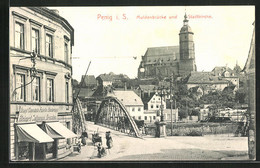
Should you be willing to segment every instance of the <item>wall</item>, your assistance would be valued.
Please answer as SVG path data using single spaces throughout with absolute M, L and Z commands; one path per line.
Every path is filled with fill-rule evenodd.
M 15 134 L 14 129 L 14 124 L 17 120 L 17 116 L 23 112 L 21 109 L 35 109 L 34 113 L 42 112 L 43 109 L 46 112 L 55 112 L 59 116 L 58 120 L 66 126 L 66 121 L 69 121 L 72 129 L 72 114 L 71 112 L 73 99 L 72 94 L 72 87 L 71 78 L 67 74 L 72 74 L 71 59 L 71 40 L 67 41 L 64 36 L 68 37 L 70 39 L 72 34 L 65 29 L 61 24 L 26 7 L 11 7 L 10 10 L 10 53 L 10 63 L 9 67 L 10 73 L 10 159 L 15 160 L 15 147 L 14 138 Z M 37 55 L 36 62 L 37 76 L 40 77 L 40 101 L 33 102 L 32 97 L 32 84 L 31 82 L 33 78 L 31 77 L 30 68 L 32 68 L 32 64 L 30 56 L 32 50 L 31 33 L 32 28 L 35 28 L 39 30 L 40 53 Z M 17 101 L 15 94 L 16 83 L 15 74 L 21 70 L 25 75 L 25 92 L 26 96 L 25 101 Z M 24 24 L 24 49 L 15 48 L 14 27 L 15 21 Z M 53 58 L 46 56 L 45 49 L 45 43 L 46 33 L 49 33 L 53 35 Z M 54 81 L 54 102 L 47 102 L 47 78 L 52 78 Z M 68 44 L 68 51 L 69 59 L 67 63 L 65 61 L 64 46 L 65 40 Z M 69 101 L 66 103 L 65 88 L 66 81 L 68 81 L 69 87 Z M 67 140 L 62 140 L 59 145 L 64 145 Z M 19 59 L 29 57 L 28 59 Z

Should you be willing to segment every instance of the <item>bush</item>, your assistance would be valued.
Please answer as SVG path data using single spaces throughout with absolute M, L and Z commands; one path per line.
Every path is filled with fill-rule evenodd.
M 192 131 L 186 134 L 186 136 L 202 136 L 202 132 L 197 131 L 193 130 Z

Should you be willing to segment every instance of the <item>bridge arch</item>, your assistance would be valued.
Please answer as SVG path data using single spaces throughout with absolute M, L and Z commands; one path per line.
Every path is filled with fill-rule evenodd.
M 141 137 L 139 130 L 135 122 L 131 116 L 130 115 L 125 106 L 115 97 L 105 97 L 102 101 L 98 109 L 95 119 L 95 124 L 99 124 L 107 126 L 119 131 L 127 133 L 131 132 L 132 133 L 137 137 Z

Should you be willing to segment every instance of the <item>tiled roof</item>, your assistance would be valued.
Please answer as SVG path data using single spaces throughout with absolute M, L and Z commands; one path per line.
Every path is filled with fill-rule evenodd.
M 114 91 L 114 94 L 117 99 L 122 102 L 125 106 L 136 105 L 142 105 L 143 107 L 143 103 L 140 97 L 133 91 Z
M 155 85 L 139 85 L 139 88 L 144 91 L 149 91 L 150 89 L 151 92 L 155 90 L 153 89 L 157 86 Z
M 96 80 L 94 75 L 87 75 L 86 74 L 85 79 L 84 78 L 84 75 L 82 75 L 82 77 L 81 81 L 83 81 L 83 78 L 84 80 L 84 86 L 85 85 L 96 85 Z
M 101 74 L 97 77 L 99 77 L 104 81 L 112 81 L 112 82 L 124 79 L 128 79 L 130 78 L 126 75 L 122 74 L 117 75 L 117 74 L 110 73 L 108 74 Z
M 150 97 L 148 93 L 144 93 L 144 97 L 142 97 L 142 101 L 144 104 L 148 103 L 155 94 L 155 92 L 151 93 L 150 92 Z
M 166 56 L 169 55 L 167 56 L 171 55 L 174 56 L 174 52 L 177 57 L 177 54 L 179 54 L 179 46 L 165 46 L 163 47 L 152 47 L 147 49 L 145 56 L 149 57 L 152 56 Z
M 191 75 L 188 80 L 187 84 L 215 84 L 228 83 L 228 81 L 221 77 L 217 76 L 216 76 L 210 72 L 191 72 Z
M 111 75 L 107 74 L 102 74 L 97 77 L 101 78 L 103 81 L 111 81 L 112 82 L 113 81 L 113 77 Z

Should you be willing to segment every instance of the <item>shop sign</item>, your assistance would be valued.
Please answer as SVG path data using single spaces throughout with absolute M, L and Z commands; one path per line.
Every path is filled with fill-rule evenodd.
M 56 115 L 59 113 L 53 112 L 43 112 L 39 113 L 31 112 L 21 112 L 19 113 L 18 122 L 36 122 L 49 121 L 58 120 L 58 116 Z
M 21 113 L 26 112 L 36 112 L 34 113 L 41 112 L 57 112 L 59 111 L 59 107 L 47 106 L 28 106 L 22 105 L 24 106 L 19 106 L 18 109 L 20 110 L 17 110 Z

